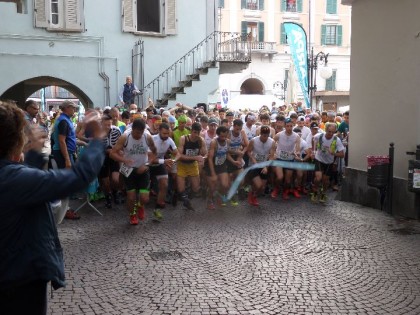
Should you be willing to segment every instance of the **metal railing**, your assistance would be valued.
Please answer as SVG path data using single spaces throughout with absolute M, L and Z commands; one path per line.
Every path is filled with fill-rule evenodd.
M 215 31 L 208 36 L 165 70 L 149 83 L 141 87 L 141 96 L 140 107 L 143 108 L 149 98 L 156 101 L 156 105 L 165 105 L 167 100 L 175 97 L 176 93 L 182 93 L 184 87 L 189 85 L 201 72 L 206 71 L 208 67 L 215 66 L 217 62 L 251 62 L 251 48 L 248 42 L 241 41 L 241 33 L 223 32 Z
M 259 51 L 263 52 L 268 51 L 275 51 L 276 49 L 276 42 L 262 42 L 252 41 L 248 43 L 251 47 L 251 51 L 254 52 Z

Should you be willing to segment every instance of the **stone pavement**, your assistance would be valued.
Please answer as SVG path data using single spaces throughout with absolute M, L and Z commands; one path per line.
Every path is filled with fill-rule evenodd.
M 133 226 L 129 226 L 127 211 L 121 206 L 115 210 L 104 209 L 101 202 L 95 203 L 103 213 L 103 218 L 88 208 L 81 209 L 81 220 L 64 222 L 58 229 L 65 253 L 67 287 L 54 292 L 49 301 L 49 314 L 420 314 L 420 222 L 414 221 L 398 220 L 376 210 L 349 203 L 332 201 L 326 206 L 310 203 L 308 199 L 289 201 L 273 201 L 268 198 L 260 198 L 260 208 L 250 207 L 242 200 L 239 207 L 228 207 L 213 211 L 206 210 L 204 200 L 198 199 L 192 200 L 198 210 L 189 211 L 169 206 L 164 210 L 165 220 L 160 223 L 152 222 L 150 209 L 146 222 Z

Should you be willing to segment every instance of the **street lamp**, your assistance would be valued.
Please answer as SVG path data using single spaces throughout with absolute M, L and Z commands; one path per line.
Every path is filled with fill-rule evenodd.
M 329 53 L 325 54 L 324 52 L 319 52 L 314 57 L 313 47 L 312 47 L 310 56 L 308 61 L 309 73 L 309 78 L 308 76 L 309 84 L 309 92 L 310 106 L 312 111 L 313 109 L 312 101 L 313 93 L 317 91 L 316 78 L 316 74 L 318 67 L 318 62 L 322 66 L 320 69 L 320 75 L 324 80 L 329 79 L 332 75 L 332 69 L 328 65 L 328 59 Z
M 284 82 L 277 81 L 273 83 L 273 87 L 274 93 L 275 96 L 280 98 L 281 100 L 285 100 L 286 99 L 287 81 L 285 78 Z M 283 91 L 283 93 L 282 95 L 278 92 Z M 280 94 L 280 97 L 279 96 Z

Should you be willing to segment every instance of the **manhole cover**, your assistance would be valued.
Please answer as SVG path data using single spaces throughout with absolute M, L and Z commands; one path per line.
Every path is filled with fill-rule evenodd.
M 420 234 L 420 231 L 410 228 L 401 228 L 397 229 L 391 229 L 390 232 L 392 232 L 396 234 L 403 235 L 413 235 Z
M 182 254 L 178 251 L 158 251 L 154 252 L 150 252 L 148 253 L 151 258 L 156 261 L 169 260 L 181 259 L 184 258 Z

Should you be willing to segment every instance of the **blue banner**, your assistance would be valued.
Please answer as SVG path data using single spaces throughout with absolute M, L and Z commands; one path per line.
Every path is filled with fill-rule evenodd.
M 299 25 L 295 23 L 289 22 L 285 22 L 284 26 L 287 37 L 287 41 L 290 46 L 293 61 L 295 68 L 299 81 L 304 98 L 306 106 L 306 108 L 310 108 L 310 102 L 308 94 L 309 89 L 308 84 L 308 64 L 307 47 L 307 43 L 306 34 L 303 28 Z

